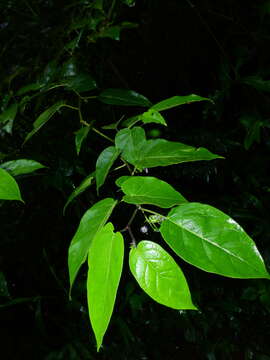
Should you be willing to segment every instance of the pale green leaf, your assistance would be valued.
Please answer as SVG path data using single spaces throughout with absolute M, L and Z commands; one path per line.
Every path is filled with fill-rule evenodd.
M 210 272 L 229 277 L 238 278 L 270 278 L 270 276 L 266 270 L 263 260 L 254 242 L 246 233 L 239 224 L 227 215 L 212 206 L 198 203 L 186 203 L 171 210 L 168 215 L 166 220 L 162 222 L 160 231 L 164 239 L 171 248 L 182 258 L 189 263 L 205 271 Z
M 125 181 L 121 184 L 121 188 L 125 195 L 123 199 L 126 203 L 135 204 L 149 204 L 161 207 L 162 208 L 167 208 L 187 202 L 187 200 L 169 184 L 165 182 L 154 177 L 133 176 Z
M 89 266 L 87 282 L 87 290 L 89 314 L 92 327 L 95 334 L 97 345 L 97 349 L 98 351 L 102 343 L 103 337 L 107 329 L 113 310 L 123 265 L 124 247 L 123 236 L 119 233 L 114 233 L 112 224 L 108 223 L 97 233 L 92 242 L 89 252 L 88 260 Z
M 143 123 L 157 123 L 162 125 L 167 126 L 167 124 L 164 118 L 159 112 L 152 108 L 145 112 L 141 115 L 141 119 Z
M 129 262 L 130 270 L 142 289 L 152 298 L 157 302 L 166 306 L 176 309 L 187 309 L 196 310 L 197 308 L 193 305 L 189 289 L 184 275 L 179 267 L 170 255 L 159 245 L 150 241 L 141 241 L 138 245 L 130 250 Z
M 100 229 L 104 226 L 112 212 L 114 207 L 118 202 L 111 198 L 107 198 L 100 201 L 93 205 L 90 209 L 86 211 L 81 220 L 78 228 L 72 240 L 69 248 L 68 259 L 69 274 L 70 284 L 70 292 L 77 274 L 81 266 L 85 261 L 90 247 L 93 239 Z

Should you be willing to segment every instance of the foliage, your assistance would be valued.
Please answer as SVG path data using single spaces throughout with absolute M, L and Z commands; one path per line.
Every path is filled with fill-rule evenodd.
M 60 358 L 109 358 L 119 353 L 115 344 L 124 344 L 129 358 L 143 358 L 148 347 L 151 351 L 145 358 L 159 358 L 151 344 L 156 343 L 155 335 L 163 328 L 173 334 L 167 349 L 173 349 L 178 342 L 174 335 L 180 331 L 182 340 L 209 358 L 228 358 L 244 347 L 245 358 L 252 358 L 251 353 L 267 354 L 267 346 L 254 339 L 248 344 L 241 344 L 243 329 L 253 322 L 256 313 L 261 323 L 270 308 L 268 281 L 238 280 L 239 288 L 232 282 L 212 274 L 240 279 L 269 278 L 267 270 L 269 254 L 266 241 L 269 226 L 266 220 L 269 186 L 264 169 L 269 150 L 267 113 L 269 85 L 267 67 L 263 62 L 255 66 L 252 53 L 237 31 L 247 29 L 254 38 L 254 47 L 259 50 L 269 15 L 267 4 L 254 6 L 260 25 L 255 35 L 252 21 L 244 26 L 234 23 L 233 15 L 227 14 L 227 20 L 218 16 L 228 10 L 223 3 L 217 9 L 206 2 L 176 4 L 174 0 L 166 7 L 159 2 L 109 1 L 69 1 L 61 8 L 54 2 L 28 1 L 23 4 L 13 0 L 0 6 L 7 22 L 0 25 L 5 44 L 2 54 L 0 93 L 1 97 L 0 132 L 1 138 L 0 197 L 4 200 L 24 200 L 25 204 L 17 202 L 1 202 L 4 241 L 1 245 L 5 260 L 0 262 L 1 311 L 25 305 L 26 314 L 33 313 L 42 338 L 49 331 L 47 313 L 54 307 L 46 268 L 55 283 L 53 293 L 60 297 L 62 318 L 53 310 L 60 328 L 65 330 L 64 343 L 54 351 L 45 346 L 33 357 Z M 192 64 L 193 55 L 189 53 L 189 67 L 165 52 L 177 42 L 162 40 L 162 34 L 148 33 L 152 19 L 159 24 L 174 7 L 182 10 L 174 12 L 174 23 L 187 28 L 190 22 L 201 24 L 222 53 L 219 68 L 214 61 L 217 49 L 213 50 L 209 66 L 214 73 L 198 70 L 203 64 Z M 32 291 L 11 289 L 12 275 L 15 283 L 24 283 L 23 272 L 13 258 L 13 244 L 26 249 L 14 258 L 34 269 L 38 260 L 42 280 L 38 278 L 33 287 Z M 108 327 L 109 333 L 100 353 L 92 356 L 93 338 L 85 335 L 89 316 L 99 350 Z M 202 52 L 201 27 L 197 39 L 188 34 L 187 46 Z M 150 302 L 148 297 L 138 290 L 131 276 L 143 291 L 158 303 L 181 311 L 170 313 Z M 211 16 L 232 22 L 233 26 L 220 29 Z M 173 40 L 177 33 L 168 20 L 164 25 Z M 254 242 L 239 224 L 243 225 L 254 238 L 266 262 L 266 266 Z M 69 294 L 72 300 L 68 302 L 66 256 L 68 252 Z M 218 325 L 224 334 L 223 342 L 216 338 Z M 224 31 L 228 44 L 219 44 L 219 37 Z M 23 234 L 39 240 L 28 245 Z M 148 322 L 152 324 L 148 340 L 144 335 Z M 23 26 L 18 20 L 18 13 L 23 13 L 25 20 Z M 230 44 L 229 37 L 239 39 L 239 45 Z M 196 358 L 190 348 L 184 356 Z M 207 26 L 204 17 L 214 27 L 216 34 Z M 240 11 L 237 4 L 230 4 L 235 12 Z M 85 285 L 89 307 L 86 312 Z M 182 24 L 175 18 L 181 13 Z M 34 278 L 39 273 L 35 270 L 30 274 Z M 205 80 L 205 73 L 214 78 Z M 199 97 L 192 92 L 206 94 Z M 69 237 L 73 239 L 67 250 Z

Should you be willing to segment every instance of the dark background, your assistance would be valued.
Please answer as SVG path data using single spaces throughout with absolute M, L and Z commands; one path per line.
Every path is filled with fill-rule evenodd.
M 91 7 L 92 1 L 78 1 L 0 0 L 0 99 L 2 112 L 8 97 L 20 101 L 16 93 L 21 87 L 45 77 L 44 72 L 55 82 L 60 76 L 60 68 L 68 61 L 76 63 L 77 68 L 92 75 L 102 90 L 111 87 L 133 89 L 155 102 L 174 95 L 196 94 L 213 98 L 214 104 L 199 103 L 165 111 L 168 128 L 150 125 L 146 128 L 149 137 L 153 136 L 153 130 L 158 131 L 160 137 L 206 148 L 222 156 L 226 159 L 151 169 L 150 174 L 168 181 L 189 200 L 211 204 L 229 214 L 244 227 L 256 243 L 268 267 L 270 263 L 269 174 L 270 46 L 270 2 L 266 1 L 162 0 L 137 1 L 134 6 L 127 6 L 124 2 L 116 1 L 110 20 L 116 24 L 126 21 L 137 23 L 138 27 L 121 31 L 120 41 L 104 37 L 92 40 L 97 30 L 80 23 L 88 23 L 100 15 L 98 10 Z M 49 167 L 31 176 L 22 176 L 18 180 L 25 203 L 0 202 L 1 235 L 0 246 L 0 345 L 2 359 L 75 359 L 181 359 L 270 359 L 270 284 L 265 280 L 237 280 L 206 273 L 177 259 L 188 280 L 194 301 L 198 304 L 200 311 L 175 311 L 157 304 L 141 291 L 129 274 L 126 258 L 114 313 L 100 353 L 96 354 L 94 336 L 90 328 L 86 304 L 86 268 L 82 269 L 74 287 L 72 301 L 68 301 L 67 249 L 82 215 L 97 199 L 94 188 L 90 188 L 71 205 L 63 217 L 62 209 L 73 188 L 94 169 L 96 158 L 108 143 L 94 133 L 90 133 L 78 158 L 74 144 L 74 133 L 80 126 L 72 111 L 65 110 L 55 117 L 22 148 L 22 143 L 37 115 L 62 97 L 76 106 L 76 97 L 62 89 L 55 90 L 32 99 L 16 118 L 12 135 L 0 129 L 0 153 L 3 160 L 18 158 L 33 158 Z M 123 115 L 132 116 L 138 109 L 107 106 L 96 102 L 83 104 L 83 112 L 87 119 L 95 118 L 98 125 L 111 124 Z M 128 220 L 126 207 L 121 206 L 111 219 L 118 229 L 122 228 Z M 117 196 L 114 181 L 121 173 L 110 177 L 101 191 L 101 197 Z M 146 238 L 139 230 L 145 220 L 139 217 L 133 226 L 137 239 Z M 83 30 L 78 46 L 70 51 L 66 46 Z M 147 238 L 160 241 L 158 234 L 149 231 Z M 104 9 L 108 12 L 112 1 L 104 1 Z M 55 74 L 51 69 L 54 62 L 58 64 Z

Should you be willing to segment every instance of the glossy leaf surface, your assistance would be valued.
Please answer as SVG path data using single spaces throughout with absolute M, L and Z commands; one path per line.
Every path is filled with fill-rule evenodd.
M 85 126 L 78 130 L 75 134 L 75 142 L 77 155 L 79 155 L 83 141 L 85 140 L 90 130 L 90 126 Z
M 162 139 L 158 139 L 154 140 L 148 140 L 144 145 L 139 153 L 139 158 L 134 161 L 134 159 L 130 159 L 134 162 L 129 161 L 140 170 L 144 168 L 149 168 L 159 166 L 166 166 L 186 162 L 190 162 L 204 160 L 212 160 L 221 157 L 212 153 L 208 150 L 204 148 L 197 148 L 177 142 L 173 142 Z
M 178 205 L 186 202 L 186 199 L 170 185 L 167 183 L 154 177 L 133 176 L 125 181 L 121 184 L 121 188 L 125 195 L 123 198 L 124 201 L 131 204 L 149 204 L 158 206 L 162 208 L 169 208 L 175 205 Z
M 210 101 L 210 99 L 198 96 L 199 95 L 190 94 L 192 95 L 182 96 L 174 96 L 170 98 L 164 100 L 152 106 L 151 109 L 153 109 L 157 111 L 161 111 L 165 110 L 182 105 L 187 104 L 194 102 L 203 101 Z
M 41 127 L 47 123 L 50 119 L 61 107 L 65 106 L 64 102 L 63 101 L 59 101 L 46 110 L 41 114 L 39 116 L 35 121 L 33 125 L 33 129 L 26 137 L 24 143 L 30 139 L 35 133 L 39 131 Z
M 91 186 L 95 177 L 95 172 L 93 172 L 82 181 L 78 187 L 76 187 L 68 198 L 68 199 L 64 207 L 63 212 L 64 214 L 68 205 L 78 196 L 82 193 L 89 187 Z
M 267 272 L 262 258 L 252 239 L 246 233 L 239 224 L 227 215 L 212 206 L 198 203 L 187 203 L 172 209 L 169 213 L 166 220 L 162 222 L 160 231 L 164 239 L 168 244 L 178 255 L 189 263 L 203 270 L 225 276 L 236 278 L 270 278 Z
M 93 205 L 90 209 L 86 211 L 81 220 L 78 228 L 72 240 L 69 248 L 68 261 L 70 284 L 70 290 L 71 290 L 73 283 L 78 272 L 81 266 L 85 261 L 90 247 L 93 239 L 101 228 L 102 228 L 107 221 L 111 213 L 117 202 L 111 198 L 107 198 L 100 201 Z
M 107 89 L 105 90 L 99 95 L 98 99 L 102 102 L 108 104 L 114 105 L 129 106 L 136 106 L 149 107 L 152 105 L 150 101 L 145 97 L 132 90 L 119 89 L 111 88 L 112 89 Z
M 114 233 L 112 224 L 108 223 L 101 229 L 93 239 L 88 258 L 89 268 L 87 282 L 87 290 L 89 314 L 92 327 L 95 334 L 97 345 L 97 349 L 98 351 L 102 343 L 103 337 L 107 329 L 113 310 L 123 265 L 124 247 L 123 236 L 119 233 Z
M 142 150 L 146 143 L 145 132 L 141 127 L 135 127 L 131 129 L 124 129 L 119 131 L 116 136 L 115 140 L 115 144 L 118 150 L 122 151 L 122 155 L 124 159 L 132 164 L 136 164 L 139 160 L 141 155 L 140 154 Z
M 26 159 L 17 159 L 19 160 L 14 160 L 3 163 L 0 166 L 2 168 L 9 172 L 12 176 L 16 176 L 24 174 L 28 174 L 42 168 L 45 168 L 45 166 L 38 162 L 34 160 Z
M 16 200 L 23 201 L 21 197 L 20 191 L 18 186 L 14 178 L 5 170 L 1 168 L 0 169 L 0 200 Z
M 152 298 L 159 303 L 175 309 L 189 309 L 196 310 L 196 307 L 193 305 L 187 282 L 180 268 L 173 259 L 162 247 L 155 243 L 150 241 L 141 241 L 137 247 L 133 247 L 130 251 L 129 262 L 130 270 L 142 289 Z
M 119 150 L 115 147 L 114 146 L 110 146 L 102 151 L 97 160 L 96 165 L 96 182 L 97 192 L 102 185 L 103 185 L 111 167 L 117 158 L 119 154 Z

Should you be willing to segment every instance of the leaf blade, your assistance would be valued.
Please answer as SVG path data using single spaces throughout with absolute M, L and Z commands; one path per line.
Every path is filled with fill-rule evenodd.
M 188 201 L 170 185 L 164 181 L 161 180 L 154 177 L 135 176 L 128 179 L 121 184 L 121 188 L 125 195 L 122 200 L 131 204 L 149 204 L 161 207 L 162 208 L 168 208 Z
M 152 105 L 150 101 L 145 97 L 142 95 L 132 90 L 120 89 L 114 88 L 111 88 L 104 90 L 98 97 L 99 100 L 104 103 L 112 105 L 129 106 L 136 106 L 149 107 Z
M 115 147 L 114 146 L 110 146 L 103 150 L 100 154 L 96 162 L 96 185 L 97 191 L 98 193 L 99 189 L 104 183 L 111 167 L 117 158 L 119 154 L 119 150 Z
M 100 347 L 105 333 L 109 324 L 110 319 L 112 315 L 117 291 L 122 271 L 124 252 L 124 244 L 122 235 L 119 233 L 114 233 L 112 223 L 107 223 L 94 238 L 89 253 L 88 260 L 89 266 L 87 282 L 87 291 L 89 314 L 91 324 L 95 334 L 97 345 L 97 351 Z
M 1 168 L 0 169 L 0 199 L 3 200 L 18 200 L 23 202 L 20 192 L 19 186 L 18 185 L 14 178 L 5 170 Z
M 210 99 L 206 98 L 193 94 L 189 95 L 183 96 L 174 96 L 164 100 L 152 106 L 151 109 L 158 111 L 163 111 L 172 108 L 182 105 L 200 101 L 211 101 Z
M 86 259 L 92 241 L 95 236 L 99 230 L 103 227 L 117 203 L 117 201 L 111 198 L 106 198 L 94 204 L 91 208 L 86 211 L 81 220 L 78 228 L 73 238 L 72 238 L 68 253 L 68 262 L 70 285 L 70 292 L 75 279 L 78 272 L 81 266 Z
M 166 220 L 162 222 L 160 230 L 162 236 L 167 243 L 174 251 L 179 256 L 189 263 L 205 271 L 210 272 L 229 277 L 238 278 L 270 278 L 270 276 L 267 272 L 262 258 L 257 249 L 253 241 L 237 223 L 227 215 L 212 206 L 198 203 L 187 203 L 170 210 Z
M 159 303 L 175 309 L 189 309 L 196 310 L 197 308 L 193 305 L 187 282 L 181 270 L 170 255 L 159 245 L 150 241 L 141 241 L 136 248 L 134 247 L 130 250 L 129 261 L 130 270 L 140 286 L 149 296 Z
M 9 172 L 12 176 L 16 176 L 31 173 L 39 169 L 47 167 L 34 160 L 26 159 L 16 159 L 18 160 L 14 160 L 3 163 L 0 166 L 2 168 Z

